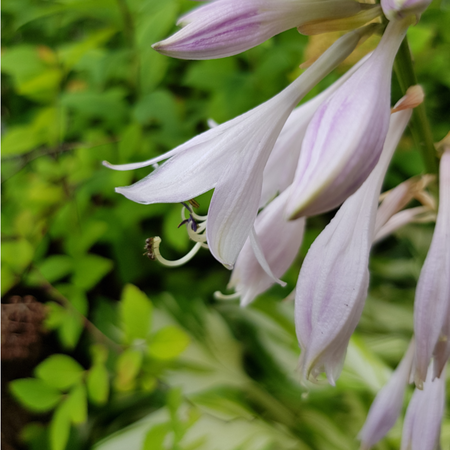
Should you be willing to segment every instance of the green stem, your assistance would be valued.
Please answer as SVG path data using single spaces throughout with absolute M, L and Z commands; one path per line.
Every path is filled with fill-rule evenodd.
M 438 165 L 436 151 L 433 137 L 430 125 L 427 118 L 424 102 L 414 109 L 410 125 L 411 132 L 414 140 L 421 153 L 427 172 L 434 174 L 438 174 Z M 406 36 L 401 45 L 394 64 L 394 69 L 402 91 L 404 95 L 409 87 L 418 84 L 414 69 L 412 57 Z

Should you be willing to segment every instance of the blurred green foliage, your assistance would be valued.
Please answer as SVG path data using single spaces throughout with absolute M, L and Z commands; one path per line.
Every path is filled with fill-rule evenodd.
M 399 360 L 412 333 L 412 305 L 416 281 L 431 238 L 432 227 L 410 225 L 376 247 L 371 261 L 372 287 L 358 331 L 351 342 L 344 371 L 336 387 L 301 386 L 295 370 L 299 351 L 294 330 L 292 301 L 279 302 L 290 291 L 275 287 L 245 311 L 233 303 L 216 303 L 212 292 L 225 289 L 228 273 L 205 251 L 183 268 L 165 269 L 141 255 L 146 237 L 161 235 L 164 254 L 171 258 L 186 252 L 191 245 L 180 223 L 180 205 L 138 205 L 116 194 L 113 188 L 129 184 L 148 174 L 147 168 L 131 172 L 115 172 L 102 167 L 101 160 L 122 163 L 144 160 L 170 149 L 206 129 L 209 117 L 221 123 L 254 107 L 282 90 L 298 73 L 309 40 L 292 29 L 239 56 L 220 60 L 189 62 L 171 59 L 152 51 L 151 44 L 174 32 L 176 18 L 194 5 L 185 0 L 60 0 L 3 0 L 2 211 L 2 293 L 6 301 L 12 294 L 32 294 L 47 307 L 46 328 L 52 331 L 52 354 L 38 364 L 33 377 L 14 380 L 9 389 L 21 404 L 37 415 L 22 431 L 21 439 L 29 449 L 168 449 L 179 450 L 358 449 L 357 435 L 373 398 Z M 426 104 L 436 141 L 447 133 L 450 107 L 450 13 L 448 3 L 435 1 L 417 26 L 408 31 L 418 75 L 427 95 Z M 403 139 L 386 180 L 386 189 L 423 171 L 423 164 L 409 134 Z M 292 291 L 306 250 L 331 216 L 312 218 L 297 262 L 284 277 Z M 377 449 L 399 448 L 401 420 Z M 450 444 L 450 420 L 447 414 L 443 429 L 443 449 Z M 313 93 L 317 93 L 337 78 L 345 66 L 322 81 Z M 207 211 L 210 193 L 198 198 L 203 213 Z M 393 101 L 402 96 L 394 79 Z

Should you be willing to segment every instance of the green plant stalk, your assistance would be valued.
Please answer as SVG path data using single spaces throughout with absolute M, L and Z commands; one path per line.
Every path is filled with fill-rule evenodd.
M 438 174 L 438 163 L 434 141 L 430 125 L 427 117 L 424 102 L 414 109 L 410 124 L 410 128 L 415 142 L 421 153 L 427 173 L 434 174 Z M 401 45 L 394 64 L 394 69 L 402 91 L 404 95 L 409 87 L 418 84 L 417 78 L 415 74 L 410 48 L 406 36 Z

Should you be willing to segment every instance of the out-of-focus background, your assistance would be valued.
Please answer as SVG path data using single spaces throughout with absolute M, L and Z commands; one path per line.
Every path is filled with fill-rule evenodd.
M 214 290 L 226 291 L 229 273 L 204 250 L 184 267 L 169 269 L 142 256 L 146 237 L 158 235 L 163 238 L 161 250 L 166 258 L 179 258 L 191 248 L 184 226 L 179 229 L 181 205 L 138 205 L 113 192 L 115 187 L 127 185 L 145 176 L 150 169 L 116 173 L 100 165 L 102 160 L 118 163 L 140 161 L 165 152 L 206 129 L 209 117 L 220 123 L 241 114 L 273 96 L 300 74 L 299 64 L 318 55 L 337 35 L 325 35 L 309 39 L 292 29 L 239 56 L 218 60 L 189 62 L 168 58 L 153 51 L 150 45 L 174 32 L 176 18 L 196 4 L 182 0 L 4 0 L 2 7 L 2 226 L 2 445 L 4 449 L 205 450 L 358 449 L 356 437 L 374 397 L 400 359 L 411 337 L 414 288 L 431 239 L 432 225 L 409 225 L 375 247 L 371 263 L 371 289 L 360 325 L 352 339 L 343 373 L 336 386 L 301 387 L 296 369 L 299 352 L 293 326 L 293 302 L 285 299 L 294 287 L 302 259 L 313 240 L 333 215 L 310 218 L 304 244 L 293 268 L 285 276 L 288 288 L 275 287 L 244 310 L 235 302 L 214 301 Z M 426 105 L 436 142 L 448 132 L 450 103 L 450 2 L 435 1 L 408 35 L 415 59 L 418 77 L 427 94 Z M 385 182 L 385 190 L 425 170 L 410 134 L 405 134 Z M 330 84 L 377 43 L 375 36 L 309 94 L 307 100 Z M 377 449 L 399 448 L 402 418 Z M 450 444 L 450 420 L 448 411 L 443 424 L 443 449 Z M 210 193 L 197 198 L 202 214 L 207 211 Z M 393 77 L 393 103 L 402 95 Z

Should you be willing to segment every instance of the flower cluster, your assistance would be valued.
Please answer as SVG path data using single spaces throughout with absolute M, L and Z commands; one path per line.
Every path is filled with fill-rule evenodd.
M 406 96 L 392 110 L 390 103 L 391 75 L 395 57 L 407 30 L 428 6 L 429 0 L 381 0 L 381 6 L 347 0 L 216 0 L 201 5 L 180 19 L 181 31 L 152 47 L 163 54 L 184 59 L 220 58 L 242 52 L 287 29 L 294 28 L 305 34 L 350 29 L 288 87 L 267 102 L 228 122 L 218 125 L 163 155 L 144 162 L 115 166 L 105 162 L 107 167 L 117 170 L 154 166 L 155 170 L 138 183 L 115 190 L 132 200 L 143 204 L 162 203 L 182 203 L 182 222 L 195 246 L 185 257 L 177 261 L 166 261 L 159 252 L 160 237 L 148 239 L 146 248 L 149 256 L 168 265 L 184 264 L 202 247 L 208 248 L 214 257 L 232 272 L 229 287 L 236 292 L 230 295 L 216 294 L 219 298 L 240 298 L 244 307 L 275 283 L 284 284 L 280 279 L 292 264 L 302 243 L 307 218 L 340 207 L 336 215 L 311 246 L 302 266 L 295 293 L 295 324 L 301 352 L 300 371 L 304 379 L 314 381 L 323 373 L 333 386 L 341 372 L 349 340 L 359 321 L 367 294 L 369 281 L 368 261 L 372 245 L 401 226 L 412 221 L 436 221 L 434 237 L 418 283 L 415 305 L 415 339 L 399 367 L 374 403 L 360 436 L 365 448 L 371 447 L 390 429 L 400 412 L 406 384 L 413 378 L 418 389 L 411 402 L 405 421 L 404 448 L 433 449 L 439 434 L 438 422 L 443 410 L 443 374 L 450 350 L 450 145 L 444 141 L 440 167 L 440 203 L 437 215 L 435 201 L 424 189 L 433 177 L 427 176 L 409 180 L 384 195 L 379 205 L 381 186 L 390 161 L 415 107 L 422 102 L 423 92 L 419 86 L 411 87 Z M 382 29 L 383 33 L 378 47 L 320 95 L 297 107 L 304 96 L 351 53 L 362 39 Z M 207 217 L 194 213 L 195 197 L 214 189 Z M 403 210 L 413 197 L 423 206 Z M 377 18 L 383 13 L 389 20 L 385 28 Z

